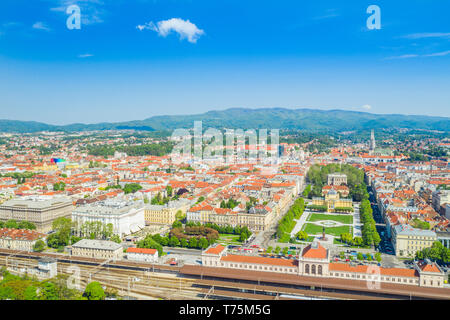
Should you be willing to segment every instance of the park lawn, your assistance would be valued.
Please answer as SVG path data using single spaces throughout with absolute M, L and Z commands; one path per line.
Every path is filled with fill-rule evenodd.
M 326 227 L 325 229 L 325 233 L 330 235 L 339 236 L 343 233 L 349 233 L 351 234 L 350 226 L 341 226 L 337 227 Z M 306 223 L 303 227 L 303 231 L 305 231 L 308 235 L 321 234 L 323 230 L 323 226 L 313 225 L 315 224 Z
M 335 221 L 346 224 L 352 224 L 353 222 L 353 216 L 349 215 L 331 215 L 312 213 L 308 219 L 308 221 L 313 221 L 311 222 L 326 220 L 330 220 Z
M 230 234 L 220 234 L 218 239 L 217 242 L 221 244 L 228 245 L 241 245 L 242 243 L 239 239 L 240 235 Z

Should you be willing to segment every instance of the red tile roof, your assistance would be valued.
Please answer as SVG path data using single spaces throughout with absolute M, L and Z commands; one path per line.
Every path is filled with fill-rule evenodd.
M 296 267 L 297 265 L 296 261 L 291 259 L 271 258 L 254 256 L 234 255 L 226 255 L 221 258 L 221 261 L 224 261 L 242 263 L 262 264 L 278 266 Z
M 221 253 L 225 248 L 225 247 L 219 244 L 220 245 L 218 245 L 214 247 L 209 248 L 205 253 L 208 254 L 216 254 L 216 255 Z
M 129 247 L 126 252 L 129 253 L 138 253 L 154 255 L 157 253 L 157 250 L 155 249 L 137 248 Z
M 311 244 L 304 248 L 302 253 L 302 257 L 308 258 L 319 259 L 326 259 L 327 257 L 327 249 L 325 249 L 318 241 L 317 243 L 317 248 L 315 248 L 314 249 L 313 244 Z

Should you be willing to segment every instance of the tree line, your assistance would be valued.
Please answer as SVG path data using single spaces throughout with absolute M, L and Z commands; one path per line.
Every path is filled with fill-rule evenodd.
M 381 241 L 381 239 L 376 229 L 376 225 L 375 221 L 373 217 L 373 211 L 369 200 L 365 199 L 361 202 L 360 209 L 360 219 L 362 223 L 362 236 L 364 244 L 368 246 L 372 246 L 373 245 L 378 246 Z
M 116 151 L 125 153 L 129 156 L 144 156 L 148 155 L 157 156 L 162 156 L 168 154 L 172 151 L 174 144 L 173 142 L 161 142 L 157 143 L 138 145 L 131 145 L 109 146 L 88 146 L 87 149 L 89 155 L 106 157 L 113 156 Z
M 290 234 L 297 222 L 293 219 L 299 219 L 304 212 L 305 206 L 303 198 L 298 198 L 294 203 L 285 215 L 280 221 L 278 225 L 276 234 L 279 242 L 283 242 L 285 243 L 291 240 Z

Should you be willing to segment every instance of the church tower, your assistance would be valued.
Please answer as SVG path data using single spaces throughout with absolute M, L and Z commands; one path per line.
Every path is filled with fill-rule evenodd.
M 374 131 L 372 128 L 371 132 L 371 136 L 369 146 L 371 152 L 375 151 L 376 145 L 374 133 Z

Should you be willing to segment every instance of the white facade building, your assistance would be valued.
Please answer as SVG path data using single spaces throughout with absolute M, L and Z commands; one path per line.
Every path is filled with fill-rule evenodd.
M 129 260 L 145 262 L 156 263 L 158 262 L 158 250 L 154 249 L 138 248 L 135 248 L 131 247 L 127 249 L 126 253 Z
M 103 224 L 107 224 L 111 223 L 113 226 L 113 233 L 122 236 L 128 235 L 138 231 L 145 227 L 144 207 L 142 202 L 128 202 L 116 199 L 112 199 L 101 202 L 82 206 L 75 209 L 72 213 L 72 221 L 76 222 L 78 229 L 86 222 L 102 222 Z

